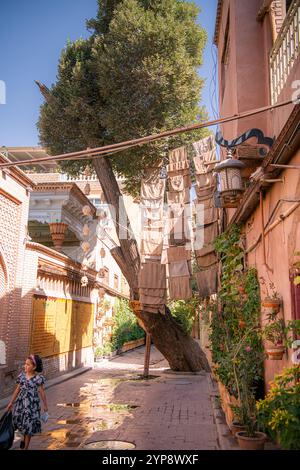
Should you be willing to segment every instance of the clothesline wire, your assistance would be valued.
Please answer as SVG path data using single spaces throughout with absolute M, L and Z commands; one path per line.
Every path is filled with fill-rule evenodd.
M 108 156 L 116 152 L 126 150 L 130 148 L 148 143 L 168 137 L 174 136 L 181 133 L 189 132 L 223 123 L 230 122 L 248 117 L 274 109 L 289 105 L 293 103 L 293 99 L 276 104 L 254 109 L 250 111 L 237 114 L 227 117 L 183 127 L 181 128 L 176 128 L 172 130 L 135 139 L 115 144 L 107 145 L 102 147 L 53 156 L 44 157 L 28 160 L 0 164 L 0 168 L 7 168 L 17 166 L 28 165 L 45 162 L 61 161 L 73 159 L 85 159 L 89 160 L 104 155 Z

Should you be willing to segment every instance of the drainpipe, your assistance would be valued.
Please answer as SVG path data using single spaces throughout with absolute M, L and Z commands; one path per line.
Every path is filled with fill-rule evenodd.
M 261 221 L 261 227 L 262 237 L 263 255 L 263 263 L 269 271 L 273 272 L 273 269 L 267 264 L 266 257 L 265 235 L 264 224 L 264 217 L 263 198 L 263 193 L 261 189 L 260 191 L 260 203 Z

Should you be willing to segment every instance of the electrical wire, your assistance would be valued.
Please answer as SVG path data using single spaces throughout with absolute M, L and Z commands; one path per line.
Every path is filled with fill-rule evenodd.
M 130 148 L 148 143 L 168 137 L 174 136 L 181 133 L 185 133 L 212 126 L 241 119 L 268 111 L 274 109 L 289 105 L 293 103 L 292 99 L 277 104 L 266 106 L 249 111 L 237 114 L 227 117 L 183 127 L 160 133 L 147 136 L 116 144 L 107 145 L 102 147 L 53 156 L 51 156 L 15 162 L 5 163 L 0 164 L 0 168 L 7 168 L 16 166 L 29 165 L 45 162 L 61 161 L 80 158 L 88 160 L 104 155 L 108 156 L 114 152 L 125 150 Z

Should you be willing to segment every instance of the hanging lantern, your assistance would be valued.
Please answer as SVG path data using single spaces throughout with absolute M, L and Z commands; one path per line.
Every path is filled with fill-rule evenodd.
M 91 187 L 89 183 L 86 183 L 85 187 L 84 185 L 84 189 L 83 191 L 85 195 L 89 195 L 91 190 Z
M 237 207 L 242 195 L 244 191 L 244 187 L 242 179 L 241 172 L 245 167 L 245 164 L 236 158 L 232 158 L 231 149 L 228 152 L 228 158 L 219 163 L 215 167 L 215 172 L 219 173 L 220 192 L 219 190 L 221 201 L 222 207 Z
M 82 207 L 82 213 L 86 216 L 91 215 L 91 207 L 88 205 L 86 205 Z
M 85 287 L 88 285 L 88 278 L 86 275 L 82 277 L 81 280 L 81 284 L 84 288 Z
M 100 254 L 101 258 L 105 258 L 106 254 L 106 252 L 104 248 L 102 247 L 100 251 Z
M 98 216 L 100 220 L 103 220 L 107 218 L 107 214 L 106 211 L 105 212 L 102 208 L 100 211 L 99 209 Z
M 84 224 L 83 229 L 82 231 L 84 236 L 88 236 L 90 234 L 90 230 L 88 225 L 86 224 Z
M 90 244 L 87 242 L 83 242 L 81 245 L 83 251 L 86 252 L 90 249 Z

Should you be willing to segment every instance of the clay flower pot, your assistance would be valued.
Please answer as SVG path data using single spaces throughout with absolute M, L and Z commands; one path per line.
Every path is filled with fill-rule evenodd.
M 240 425 L 237 421 L 233 421 L 230 429 L 233 436 L 235 436 L 237 432 L 240 432 L 245 430 L 245 426 L 241 424 Z
M 282 360 L 283 356 L 285 352 L 285 347 L 282 345 L 274 345 L 274 346 L 266 348 L 266 353 L 268 354 L 268 358 L 271 360 Z
M 265 440 L 266 442 L 267 437 L 265 433 L 259 432 L 255 432 L 255 437 L 248 437 L 245 431 L 240 431 L 235 434 L 235 436 L 237 439 L 240 448 L 244 450 L 264 450 Z
M 262 306 L 265 310 L 270 311 L 273 313 L 278 313 L 282 304 L 282 300 L 280 299 L 274 299 L 267 297 L 262 301 Z

